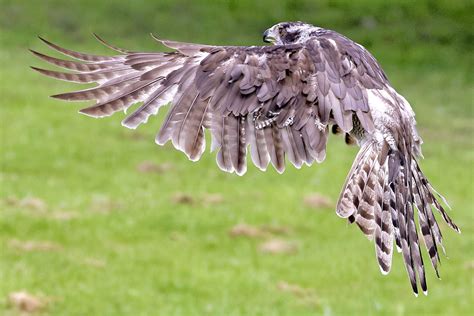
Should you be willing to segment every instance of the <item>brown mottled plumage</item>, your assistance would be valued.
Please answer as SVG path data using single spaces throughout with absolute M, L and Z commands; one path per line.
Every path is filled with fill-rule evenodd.
M 164 105 L 172 103 L 166 118 L 156 137 L 156 142 L 161 145 L 169 141 L 192 160 L 199 160 L 206 147 L 205 130 L 211 131 L 211 148 L 217 151 L 217 164 L 223 170 L 241 175 L 246 172 L 247 148 L 254 164 L 264 171 L 270 162 L 279 173 L 285 170 L 285 156 L 296 168 L 325 160 L 329 128 L 335 133 L 344 133 L 346 144 L 358 144 L 361 148 L 346 179 L 336 209 L 338 215 L 356 223 L 366 236 L 374 239 L 376 256 L 382 273 L 390 272 L 394 240 L 403 257 L 414 293 L 418 294 L 418 283 L 427 292 L 424 268 L 415 221 L 415 212 L 433 266 L 438 276 L 438 246 L 442 246 L 442 235 L 431 208 L 437 209 L 451 228 L 459 231 L 436 198 L 437 193 L 423 175 L 416 160 L 421 154 L 421 140 L 416 131 L 414 114 L 408 102 L 391 87 L 386 76 L 373 56 L 362 46 L 335 32 L 300 22 L 283 22 L 264 32 L 264 40 L 275 45 L 258 47 L 214 46 L 155 39 L 173 51 L 169 52 L 132 52 L 109 45 L 97 37 L 100 42 L 120 54 L 113 56 L 102 56 L 79 53 L 62 48 L 41 38 L 50 48 L 79 61 L 61 60 L 32 51 L 34 55 L 47 62 L 70 71 L 60 72 L 32 67 L 38 72 L 57 79 L 79 83 L 97 82 L 97 87 L 52 96 L 59 99 L 71 101 L 95 100 L 95 104 L 79 111 L 93 117 L 105 117 L 126 109 L 139 102 L 144 102 L 122 121 L 122 125 L 133 129 L 144 123 Z

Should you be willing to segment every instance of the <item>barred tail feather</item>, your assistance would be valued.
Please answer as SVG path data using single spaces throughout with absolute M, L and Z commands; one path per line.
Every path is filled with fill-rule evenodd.
M 361 195 L 360 188 L 358 185 L 359 174 L 362 167 L 365 163 L 371 151 L 371 143 L 366 143 L 360 150 L 356 157 L 347 177 L 341 193 L 336 207 L 336 211 L 337 215 L 343 218 L 350 218 L 357 210 L 359 204 L 358 200 L 359 195 Z
M 394 239 L 398 249 L 402 254 L 414 295 L 418 295 L 418 286 L 427 295 L 427 288 L 424 264 L 419 243 L 418 231 L 421 231 L 423 240 L 430 257 L 431 263 L 439 278 L 438 268 L 439 258 L 438 247 L 442 247 L 442 235 L 433 212 L 432 208 L 438 209 L 447 224 L 456 231 L 460 231 L 438 201 L 436 195 L 444 200 L 432 187 L 426 179 L 409 147 L 404 142 L 398 150 L 391 149 L 387 143 L 367 142 L 362 147 L 355 160 L 339 198 L 336 211 L 339 216 L 348 219 L 350 223 L 355 222 L 367 237 L 375 240 L 375 252 L 380 269 L 383 274 L 389 273 L 391 266 Z M 415 220 L 415 210 L 418 214 L 418 230 Z

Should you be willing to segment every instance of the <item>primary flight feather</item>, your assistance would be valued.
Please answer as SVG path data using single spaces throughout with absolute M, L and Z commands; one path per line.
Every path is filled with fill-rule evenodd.
M 392 88 L 385 74 L 373 56 L 362 46 L 336 32 L 301 22 L 282 22 L 264 32 L 264 42 L 272 42 L 272 46 L 214 46 L 155 39 L 174 51 L 170 52 L 132 52 L 109 45 L 97 37 L 102 43 L 120 54 L 113 56 L 102 56 L 80 53 L 62 48 L 41 38 L 49 47 L 79 61 L 62 60 L 31 51 L 38 57 L 70 72 L 60 72 L 32 67 L 36 71 L 53 78 L 80 83 L 98 83 L 96 87 L 52 96 L 59 99 L 71 101 L 95 100 L 95 104 L 79 111 L 91 117 L 105 117 L 126 109 L 139 102 L 143 103 L 122 121 L 123 126 L 134 129 L 157 113 L 160 107 L 170 103 L 170 109 L 155 141 L 161 145 L 169 141 L 192 160 L 199 160 L 205 149 L 205 130 L 211 130 L 212 150 L 217 150 L 217 165 L 223 170 L 241 175 L 246 172 L 248 148 L 253 163 L 263 171 L 271 163 L 279 173 L 285 170 L 285 156 L 296 168 L 325 160 L 329 130 L 344 133 L 347 143 L 357 143 L 361 148 L 355 159 L 337 202 L 336 213 L 351 223 L 355 222 L 366 236 L 374 240 L 379 267 L 384 274 L 390 272 L 394 242 L 402 254 L 413 291 L 418 295 L 418 285 L 427 293 L 424 265 L 419 244 L 419 229 L 437 275 L 439 258 L 438 247 L 442 247 L 442 235 L 432 209 L 439 211 L 446 223 L 455 230 L 460 232 L 438 200 L 441 196 L 435 191 L 422 172 L 417 161 L 421 154 L 422 141 L 417 132 L 414 113 L 409 103 Z M 414 214 L 418 215 L 418 230 Z

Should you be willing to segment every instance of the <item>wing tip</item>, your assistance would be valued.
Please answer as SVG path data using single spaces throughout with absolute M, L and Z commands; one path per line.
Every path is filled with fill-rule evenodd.
M 100 42 L 103 43 L 104 41 L 97 33 L 93 32 L 92 31 L 92 35 Z
M 344 219 L 348 218 L 356 212 L 357 212 L 357 207 L 356 209 L 353 203 L 351 203 L 348 205 L 343 206 L 342 204 L 344 203 L 343 201 L 344 197 L 341 197 L 343 198 L 339 200 L 336 206 L 336 212 L 337 216 Z M 347 208 L 347 212 L 346 210 Z
M 72 101 L 69 96 L 71 94 L 69 93 L 62 93 L 60 94 L 50 95 L 50 98 L 56 99 L 64 101 Z M 83 101 L 81 100 L 76 100 L 79 101 Z
M 384 276 L 389 274 L 390 273 L 390 269 L 389 268 L 386 272 L 379 264 L 379 268 L 380 270 L 382 275 L 384 275 Z
M 74 57 L 74 56 L 67 52 L 69 51 L 47 40 L 43 37 L 39 35 L 36 36 L 45 44 L 52 49 L 61 53 L 64 55 L 75 58 Z
M 107 42 L 101 37 L 96 33 L 94 32 L 92 32 L 93 36 L 102 44 L 110 49 L 114 50 L 115 51 L 120 53 L 125 54 L 131 53 L 132 52 L 115 46 L 110 44 Z
M 139 124 L 132 124 L 125 119 L 126 120 L 122 120 L 121 123 L 122 126 L 127 128 L 130 129 L 134 130 L 137 129 L 137 128 Z
M 28 48 L 28 51 L 34 55 L 37 56 L 39 56 L 44 55 L 32 49 Z
M 164 146 L 169 139 L 165 140 L 162 139 L 159 135 L 159 133 L 155 138 L 155 143 L 160 146 Z
M 462 233 L 460 228 L 456 225 L 453 223 L 452 222 L 452 226 L 450 225 L 453 230 L 459 234 L 460 234 Z
M 44 72 L 42 71 L 46 71 L 45 70 L 38 67 L 32 66 L 28 66 L 33 70 L 37 72 L 42 73 Z
M 90 107 L 88 108 L 84 108 L 79 110 L 78 113 L 89 117 L 97 118 L 101 118 L 107 116 L 105 115 L 98 114 L 97 109 L 93 108 L 95 107 Z
M 275 167 L 274 165 L 274 168 L 278 174 L 283 174 L 285 170 L 285 169 L 284 165 L 283 167 Z
M 57 79 L 60 79 L 56 77 L 54 76 L 50 74 L 55 72 L 54 71 L 48 70 L 41 68 L 33 66 L 29 66 L 30 68 L 36 72 L 37 72 L 45 76 Z
M 247 171 L 246 165 L 245 167 L 244 167 L 241 169 L 236 169 L 235 171 L 236 175 L 240 176 L 244 176 Z
M 47 45 L 49 46 L 53 46 L 53 44 L 49 41 L 47 40 L 43 37 L 39 35 L 37 35 L 37 38 Z
M 165 41 L 160 39 L 151 32 L 150 31 L 150 36 L 155 40 L 161 43 L 162 45 L 163 43 L 163 41 Z
M 29 48 L 27 49 L 35 56 L 49 63 L 51 63 L 57 65 L 54 61 L 64 61 L 53 57 L 48 56 L 44 54 Z

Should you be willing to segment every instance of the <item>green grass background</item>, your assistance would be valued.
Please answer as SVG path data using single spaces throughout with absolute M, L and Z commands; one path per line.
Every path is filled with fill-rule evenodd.
M 468 315 L 473 309 L 474 259 L 473 160 L 473 77 L 472 73 L 473 1 L 349 1 L 180 1 L 20 1 L 0 0 L 0 84 L 1 152 L 0 195 L 0 314 L 16 316 L 19 312 L 6 301 L 9 293 L 22 290 L 47 299 L 49 305 L 39 313 L 45 315 Z M 164 38 L 213 44 L 260 45 L 262 31 L 275 23 L 289 20 L 302 20 L 343 33 L 367 47 L 384 67 L 394 87 L 410 101 L 417 115 L 419 130 L 424 139 L 422 168 L 435 187 L 448 198 L 453 209 L 450 213 L 462 230 L 461 236 L 442 226 L 449 258 L 442 257 L 441 280 L 437 280 L 427 260 L 429 295 L 415 298 L 411 292 L 400 254 L 395 254 L 391 273 L 387 277 L 380 274 L 374 255 L 374 247 L 357 228 L 336 217 L 333 207 L 314 209 L 302 203 L 305 196 L 316 192 L 329 198 L 334 204 L 357 149 L 345 146 L 340 137 L 330 136 L 327 158 L 324 164 L 298 170 L 291 167 L 281 176 L 273 170 L 263 173 L 252 166 L 243 178 L 218 171 L 214 154 L 205 154 L 199 163 L 188 162 L 184 155 L 168 146 L 158 147 L 152 142 L 160 121 L 155 118 L 135 132 L 120 127 L 121 114 L 99 121 L 75 114 L 80 106 L 51 99 L 46 96 L 74 89 L 74 85 L 45 78 L 29 69 L 29 65 L 46 66 L 28 53 L 27 48 L 48 51 L 35 36 L 41 35 L 72 50 L 109 53 L 90 37 L 93 31 L 119 46 L 137 50 L 162 50 L 147 34 L 153 32 Z M 297 253 L 284 255 L 263 254 L 257 249 L 264 239 L 230 238 L 228 232 L 237 223 L 288 227 L 290 233 L 277 237 L 298 245 Z M 54 251 L 23 251 L 12 246 L 16 242 L 46 241 L 57 244 L 61 248 Z M 178 193 L 186 194 L 200 201 L 210 194 L 220 194 L 224 200 L 220 203 L 179 204 L 172 199 Z M 172 168 L 161 173 L 140 174 L 136 166 L 144 161 L 172 164 Z M 281 281 L 304 288 L 310 295 L 282 291 L 278 286 Z M 40 201 L 45 206 L 24 204 L 25 199 Z M 57 218 L 57 213 L 74 214 L 71 218 Z

